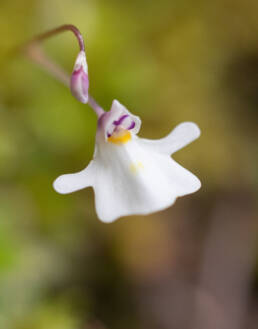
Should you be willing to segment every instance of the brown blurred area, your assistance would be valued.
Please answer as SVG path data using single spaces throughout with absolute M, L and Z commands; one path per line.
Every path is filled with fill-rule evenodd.
M 220 0 L 213 2 L 185 0 L 177 1 L 59 0 L 1 0 L 0 5 L 0 227 L 0 329 L 254 329 L 258 328 L 257 205 L 258 167 L 257 139 L 258 135 L 258 1 Z M 96 126 L 96 119 L 89 107 L 76 101 L 65 87 L 24 58 L 13 55 L 13 49 L 36 34 L 65 23 L 74 24 L 80 29 L 85 39 L 90 77 L 90 91 L 103 107 L 108 110 L 113 99 L 117 99 L 143 120 L 140 136 L 147 138 L 159 138 L 165 135 L 177 124 L 184 121 L 194 121 L 200 126 L 202 134 L 199 140 L 174 155 L 175 160 L 197 175 L 202 183 L 201 191 L 178 200 L 173 207 L 152 215 L 123 218 L 110 225 L 100 223 L 96 217 L 92 190 L 85 190 L 66 196 L 56 194 L 52 188 L 52 182 L 59 174 L 81 170 L 90 160 L 93 152 Z M 78 49 L 72 34 L 66 33 L 44 43 L 47 52 L 70 73 Z

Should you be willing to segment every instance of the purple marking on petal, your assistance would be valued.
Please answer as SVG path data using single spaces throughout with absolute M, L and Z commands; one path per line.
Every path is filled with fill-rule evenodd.
M 113 124 L 117 126 L 121 124 L 122 123 L 124 119 L 126 119 L 129 115 L 126 114 L 122 116 L 118 119 L 120 120 L 113 121 Z
M 128 130 L 130 130 L 134 128 L 136 124 L 135 123 L 133 120 L 132 123 L 130 125 L 127 129 Z

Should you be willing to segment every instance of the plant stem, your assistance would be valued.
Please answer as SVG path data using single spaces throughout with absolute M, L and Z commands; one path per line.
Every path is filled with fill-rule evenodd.
M 42 41 L 57 34 L 67 31 L 69 31 L 73 32 L 76 37 L 78 41 L 79 45 L 81 51 L 85 51 L 84 41 L 82 36 L 80 32 L 75 26 L 70 24 L 67 24 L 48 31 L 37 36 L 32 39 L 29 43 L 33 42 Z

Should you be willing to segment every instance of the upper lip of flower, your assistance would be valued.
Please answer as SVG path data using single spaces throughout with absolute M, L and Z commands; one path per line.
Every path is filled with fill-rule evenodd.
M 141 125 L 141 121 L 139 117 L 131 114 L 125 107 L 116 100 L 114 100 L 112 104 L 110 112 L 106 112 L 99 118 L 98 122 L 99 132 L 102 137 L 107 141 L 109 137 L 120 128 L 130 131 L 134 135 L 138 133 Z

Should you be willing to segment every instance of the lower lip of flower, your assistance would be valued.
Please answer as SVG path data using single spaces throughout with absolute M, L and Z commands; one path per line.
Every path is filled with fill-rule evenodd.
M 119 131 L 114 133 L 109 137 L 108 138 L 108 142 L 110 142 L 114 144 L 121 145 L 121 144 L 125 144 L 130 141 L 132 137 L 131 138 L 131 133 L 127 130 L 122 129 L 122 130 Z

